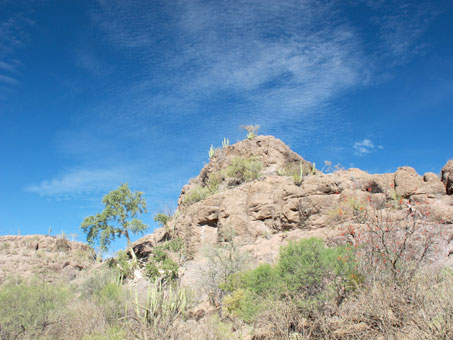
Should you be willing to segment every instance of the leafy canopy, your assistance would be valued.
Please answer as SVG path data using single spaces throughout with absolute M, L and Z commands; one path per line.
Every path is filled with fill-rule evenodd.
M 145 200 L 142 192 L 131 192 L 127 184 L 121 184 L 119 188 L 111 192 L 104 196 L 103 201 L 105 207 L 103 211 L 93 216 L 86 217 L 81 226 L 84 232 L 87 236 L 87 242 L 91 245 L 98 243 L 102 251 L 107 251 L 110 244 L 117 237 L 125 236 L 127 240 L 129 249 L 131 243 L 130 241 L 129 232 L 136 233 L 144 231 L 149 227 L 136 217 L 147 212 Z M 132 257 L 135 257 L 133 251 L 131 250 Z

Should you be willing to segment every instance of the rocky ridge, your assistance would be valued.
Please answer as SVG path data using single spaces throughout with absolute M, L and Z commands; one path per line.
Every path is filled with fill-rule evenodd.
M 92 267 L 94 263 L 94 253 L 91 248 L 80 242 L 70 241 L 64 238 L 60 237 L 41 235 L 9 235 L 5 236 L 0 236 L 0 284 L 11 275 L 15 277 L 24 279 L 34 277 L 42 279 L 48 282 L 52 282 L 61 280 L 66 281 L 70 281 L 78 277 L 81 272 Z

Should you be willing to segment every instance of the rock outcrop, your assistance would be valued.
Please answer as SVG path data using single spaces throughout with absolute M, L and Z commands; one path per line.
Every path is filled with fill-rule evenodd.
M 61 280 L 68 281 L 75 279 L 83 269 L 89 269 L 94 263 L 94 253 L 92 249 L 83 243 L 79 242 L 70 241 L 66 239 L 52 236 L 38 235 L 27 235 L 21 236 L 9 235 L 7 236 L 0 236 L 0 283 L 10 276 L 21 278 L 37 277 L 50 282 Z
M 270 136 L 259 136 L 251 140 L 246 140 L 216 151 L 210 161 L 201 171 L 199 176 L 191 180 L 189 184 L 183 187 L 178 203 L 177 212 L 168 225 L 167 230 L 161 229 L 135 243 L 134 248 L 139 255 L 147 257 L 156 244 L 171 237 L 179 237 L 184 240 L 189 260 L 200 261 L 203 256 L 203 248 L 221 243 L 233 235 L 236 242 L 259 262 L 273 262 L 278 254 L 280 247 L 289 241 L 305 237 L 318 236 L 328 240 L 337 238 L 344 228 L 344 223 L 340 218 L 342 205 L 351 200 L 372 200 L 394 201 L 405 200 L 409 206 L 417 204 L 417 209 L 429 209 L 432 218 L 444 225 L 445 232 L 453 234 L 453 195 L 451 197 L 453 174 L 453 161 L 449 161 L 442 171 L 442 178 L 433 173 L 427 173 L 421 176 L 411 167 L 401 167 L 395 173 L 377 174 L 370 174 L 359 169 L 349 169 L 327 174 L 314 170 L 311 164 L 292 151 L 282 141 Z M 262 162 L 261 174 L 255 180 L 239 183 L 220 175 L 217 190 L 197 202 L 185 203 L 184 196 L 194 188 L 203 188 L 209 185 L 209 179 L 212 174 L 217 174 L 230 165 L 234 157 L 251 158 Z M 296 176 L 300 169 L 303 176 Z M 444 244 L 443 247 L 449 247 L 453 245 Z

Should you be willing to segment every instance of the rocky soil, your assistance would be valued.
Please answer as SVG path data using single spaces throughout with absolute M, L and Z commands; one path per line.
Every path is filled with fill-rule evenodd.
M 14 236 L 10 235 L 8 236 L 0 236 L 0 284 L 9 277 L 22 278 L 38 277 L 48 282 L 53 282 L 61 280 L 70 281 L 76 278 L 83 271 L 92 267 L 94 263 L 94 253 L 89 247 L 82 243 L 70 241 L 64 238 L 60 238 L 52 236 L 38 235 Z

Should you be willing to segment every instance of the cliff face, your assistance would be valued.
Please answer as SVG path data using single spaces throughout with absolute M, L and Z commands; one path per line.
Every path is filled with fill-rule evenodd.
M 90 268 L 94 262 L 94 252 L 85 244 L 51 236 L 39 235 L 31 235 L 21 236 L 10 235 L 6 236 L 0 236 L 0 284 L 10 276 L 21 278 L 37 277 L 46 281 L 51 282 L 60 280 L 69 281 L 75 279 L 82 270 Z
M 442 178 L 433 173 L 427 173 L 420 177 L 412 167 L 401 167 L 395 173 L 371 174 L 358 169 L 349 169 L 326 174 L 314 169 L 313 165 L 292 151 L 282 141 L 270 136 L 259 136 L 251 140 L 246 140 L 216 151 L 210 161 L 202 170 L 199 176 L 191 180 L 189 184 L 183 187 L 178 203 L 178 210 L 166 229 L 160 229 L 136 242 L 134 246 L 139 255 L 146 257 L 157 243 L 170 237 L 179 237 L 184 240 L 189 259 L 202 262 L 203 247 L 220 243 L 232 234 L 237 245 L 238 244 L 259 262 L 273 262 L 281 246 L 292 240 L 313 236 L 318 236 L 328 240 L 334 240 L 352 220 L 340 218 L 343 205 L 352 199 L 362 201 L 370 200 L 393 201 L 403 200 L 408 207 L 415 206 L 421 211 L 429 210 L 430 218 L 442 224 L 445 233 L 453 236 L 453 198 L 452 193 L 453 161 L 449 161 L 442 171 Z M 260 162 L 259 177 L 246 181 L 237 178 L 226 171 L 239 158 Z M 193 191 L 207 189 L 207 194 L 200 197 L 197 203 L 186 199 Z M 440 242 L 443 255 L 448 256 L 451 245 L 448 235 Z M 216 179 L 215 190 L 209 190 L 212 178 Z M 406 210 L 400 210 L 399 215 L 407 214 Z

